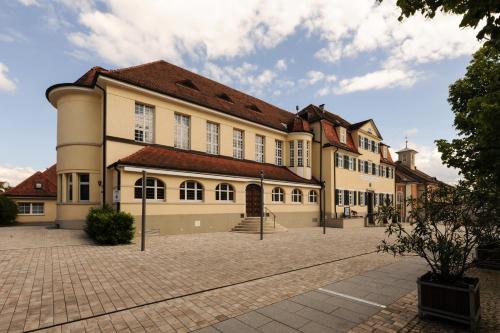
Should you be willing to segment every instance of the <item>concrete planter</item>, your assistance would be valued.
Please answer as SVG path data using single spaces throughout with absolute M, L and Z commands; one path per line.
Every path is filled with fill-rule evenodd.
M 492 269 L 496 270 L 500 270 L 500 245 L 496 244 L 492 246 L 479 246 L 476 249 L 476 266 L 482 268 Z
M 428 315 L 446 319 L 460 323 L 469 325 L 472 332 L 476 331 L 478 322 L 480 317 L 480 304 L 479 279 L 464 277 L 462 280 L 452 284 L 448 284 L 432 281 L 431 272 L 428 272 L 417 279 L 418 291 L 418 304 L 419 316 L 422 318 Z

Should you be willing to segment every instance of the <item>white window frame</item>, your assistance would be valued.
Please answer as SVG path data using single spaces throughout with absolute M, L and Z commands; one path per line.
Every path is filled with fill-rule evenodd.
M 351 156 L 349 156 L 349 170 L 353 170 L 354 168 L 354 158 Z
M 318 193 L 314 190 L 310 190 L 309 193 L 308 197 L 309 199 L 309 203 L 317 203 L 318 201 Z
M 233 157 L 239 159 L 244 159 L 244 131 L 242 130 L 237 129 L 233 129 Z
M 283 164 L 283 141 L 275 139 L 275 164 L 279 166 L 282 166 Z
M 257 134 L 255 137 L 255 159 L 257 162 L 264 163 L 265 161 L 265 137 Z
M 86 173 L 79 173 L 78 176 L 78 198 L 79 202 L 89 202 L 91 193 L 90 192 L 90 174 Z M 88 199 L 82 199 L 82 186 L 87 186 L 88 190 Z M 88 177 L 88 181 L 81 181 L 81 177 L 83 176 L 87 176 Z
M 382 152 L 383 158 L 385 158 L 386 160 L 387 156 L 387 147 L 384 146 L 382 150 Z
M 66 201 L 69 202 L 73 202 L 73 174 L 69 173 L 67 174 L 66 175 L 66 180 L 67 184 L 66 185 Z
M 289 166 L 291 167 L 295 166 L 295 143 L 294 141 L 290 141 L 289 144 L 289 156 L 290 154 Z
M 175 126 L 174 147 L 181 149 L 188 150 L 190 149 L 190 120 L 190 116 L 178 113 L 175 113 Z
M 364 173 L 364 167 L 365 165 L 363 160 L 359 159 L 358 160 L 359 172 L 362 173 Z
M 338 168 L 344 168 L 344 155 L 339 153 L 337 153 L 338 163 L 337 161 L 338 165 Z
M 354 204 L 354 197 L 353 197 L 354 195 L 352 190 L 349 190 L 349 199 L 348 197 L 349 202 L 349 206 L 353 206 Z
M 18 210 L 18 215 L 22 215 L 25 216 L 29 215 L 34 216 L 41 216 L 45 215 L 45 206 L 43 202 L 19 202 L 18 204 L 17 202 Z M 28 212 L 24 212 L 24 208 L 22 211 L 21 206 L 22 205 L 28 208 Z M 35 212 L 34 206 L 41 207 L 41 211 L 37 211 Z
M 135 116 L 134 139 L 136 142 L 153 143 L 154 139 L 154 107 L 152 106 L 136 102 L 135 105 Z
M 151 200 L 166 201 L 166 187 L 165 183 L 161 180 L 153 177 L 146 177 L 146 200 Z M 142 178 L 141 176 L 134 184 L 134 199 L 137 200 L 142 200 Z M 153 189 L 154 196 L 153 198 L 149 198 L 147 197 L 148 189 Z M 159 198 L 158 194 L 158 190 L 163 190 L 163 198 Z M 153 185 L 148 185 L 148 180 L 154 180 Z M 140 193 L 140 195 L 141 196 L 139 196 L 135 194 Z M 139 181 L 141 181 L 141 184 L 138 184 Z M 135 190 L 140 190 L 140 192 L 138 191 Z
M 303 140 L 297 140 L 297 167 L 302 167 L 304 166 L 303 161 Z
M 207 122 L 206 125 L 207 153 L 209 154 L 218 155 L 219 153 L 220 130 L 220 128 L 219 124 L 211 122 Z
M 368 161 L 368 165 L 367 172 L 370 176 L 372 173 L 372 162 L 370 161 Z
M 340 127 L 339 130 L 340 136 L 339 134 L 339 139 L 341 143 L 346 144 L 346 129 L 342 127 Z
M 336 191 L 337 189 L 337 194 L 338 206 L 344 206 L 344 190 L 337 188 Z
M 179 190 L 179 197 L 180 201 L 185 202 L 185 201 L 190 202 L 201 202 L 203 201 L 204 193 L 204 188 L 202 184 L 196 181 L 190 180 L 186 180 L 181 183 Z M 188 194 L 190 191 L 194 191 L 194 199 L 188 199 Z M 194 188 L 189 188 L 187 185 L 190 183 L 194 183 Z M 184 198 L 182 198 L 182 193 L 184 194 Z
M 291 199 L 292 203 L 302 203 L 303 198 L 302 193 L 303 192 L 299 189 L 295 188 L 294 190 L 293 188 L 291 195 Z
M 272 191 L 272 202 L 279 203 L 283 203 L 284 201 L 285 194 L 284 190 L 280 187 L 274 187 Z
M 234 188 L 231 184 L 227 183 L 221 183 L 216 186 L 216 201 L 225 202 L 234 202 L 235 200 L 235 193 Z M 225 194 L 226 198 L 227 199 L 222 199 L 223 194 Z
M 358 204 L 361 206 L 365 206 L 365 192 L 358 191 L 360 192 L 357 192 L 362 194 L 361 195 L 360 197 L 359 194 L 358 195 L 358 202 L 359 200 Z
M 311 145 L 310 141 L 307 140 L 306 143 L 306 166 L 309 167 L 311 166 L 310 161 L 310 145 Z

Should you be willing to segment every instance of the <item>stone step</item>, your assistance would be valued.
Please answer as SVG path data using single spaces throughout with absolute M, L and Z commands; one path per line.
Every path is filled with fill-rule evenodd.
M 232 228 L 232 231 L 236 232 L 245 233 L 260 233 L 260 217 L 248 217 L 243 220 L 237 225 Z M 288 230 L 277 223 L 275 224 L 273 220 L 270 220 L 265 218 L 263 222 L 263 233 L 268 233 L 283 232 Z

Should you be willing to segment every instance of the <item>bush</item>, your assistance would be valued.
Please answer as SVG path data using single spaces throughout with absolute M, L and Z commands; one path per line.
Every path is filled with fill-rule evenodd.
M 7 225 L 14 224 L 18 213 L 18 208 L 15 202 L 11 199 L 3 195 L 0 195 L 0 225 Z
M 134 223 L 134 219 L 132 215 L 128 213 L 114 211 L 112 207 L 105 205 L 107 206 L 96 208 L 91 208 L 87 217 L 85 230 L 89 237 L 99 244 L 113 245 L 120 244 L 126 244 L 130 243 L 134 236 L 135 230 Z

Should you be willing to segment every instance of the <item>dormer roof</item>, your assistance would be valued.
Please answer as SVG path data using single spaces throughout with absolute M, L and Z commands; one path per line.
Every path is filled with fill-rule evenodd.
M 12 197 L 57 197 L 57 181 L 56 164 L 47 169 L 43 172 L 38 171 L 23 181 L 19 184 L 3 194 Z

